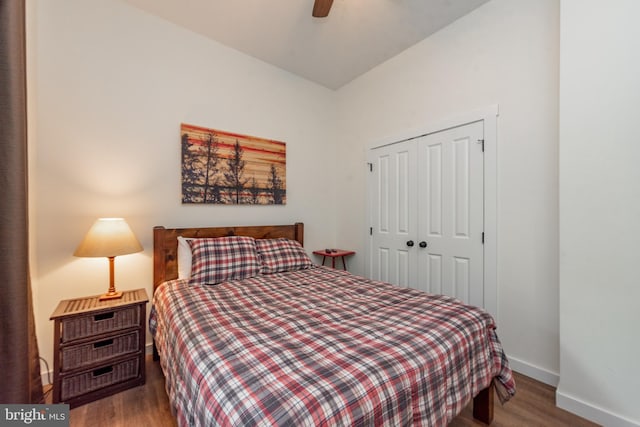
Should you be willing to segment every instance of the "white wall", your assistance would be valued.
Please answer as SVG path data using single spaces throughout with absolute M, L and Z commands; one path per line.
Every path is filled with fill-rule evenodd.
M 612 0 L 605 4 L 596 0 L 561 0 L 560 148 L 560 382 L 557 393 L 558 405 L 608 426 L 640 426 L 640 294 L 637 266 L 640 259 L 640 144 L 637 127 L 640 114 L 640 28 L 637 24 L 640 8 L 638 0 Z
M 368 225 L 366 221 L 366 150 L 377 141 L 440 120 L 495 104 L 499 104 L 498 133 L 498 333 L 513 363 L 520 370 L 550 383 L 558 380 L 558 193 L 557 182 L 558 136 L 558 87 L 559 5 L 557 0 L 493 0 L 401 54 L 354 81 L 339 91 L 342 144 L 335 169 L 339 181 L 343 183 L 339 196 L 338 246 L 352 247 L 359 252 L 351 268 L 363 272 Z
M 157 225 L 175 226 L 263 224 L 305 222 L 305 243 L 309 250 L 334 245 L 333 186 L 327 170 L 335 150 L 334 115 L 335 93 L 142 12 L 121 1 L 71 0 L 29 0 L 29 77 L 31 133 L 31 236 L 33 249 L 32 272 L 40 352 L 51 364 L 53 323 L 48 318 L 61 299 L 104 293 L 109 284 L 107 259 L 73 258 L 73 251 L 95 219 L 106 216 L 125 216 L 146 250 L 142 253 L 116 258 L 116 286 L 121 290 L 145 287 L 151 296 L 152 272 L 152 226 Z M 190 206 L 181 204 L 180 183 L 180 123 L 184 122 L 287 142 L 287 206 Z

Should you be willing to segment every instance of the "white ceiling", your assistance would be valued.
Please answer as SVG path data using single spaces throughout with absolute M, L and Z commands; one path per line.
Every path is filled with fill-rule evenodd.
M 313 0 L 125 0 L 134 6 L 266 62 L 332 89 L 336 89 L 425 38 L 489 0 L 335 0 L 328 18 L 315 18 L 311 16 Z

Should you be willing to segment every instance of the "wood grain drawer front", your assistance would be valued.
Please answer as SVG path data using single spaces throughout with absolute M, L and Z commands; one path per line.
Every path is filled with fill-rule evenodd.
M 138 306 L 134 306 L 123 309 L 120 309 L 83 316 L 73 317 L 62 320 L 62 342 L 66 342 L 132 327 L 139 326 L 140 322 L 140 310 Z
M 137 352 L 140 348 L 140 342 L 139 333 L 137 330 L 127 334 L 80 345 L 63 347 L 61 351 L 61 365 L 63 371 L 79 368 L 90 365 L 94 365 L 110 358 Z
M 116 364 L 110 364 L 77 374 L 64 377 L 61 382 L 61 400 L 66 401 L 75 397 L 119 383 L 137 377 L 140 373 L 140 358 L 136 357 Z

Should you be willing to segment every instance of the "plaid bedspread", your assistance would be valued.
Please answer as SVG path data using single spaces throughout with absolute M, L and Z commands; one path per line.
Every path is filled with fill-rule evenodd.
M 475 394 L 488 386 L 494 377 L 507 398 L 515 393 L 515 385 L 491 316 L 482 310 L 461 304 L 454 299 L 368 280 L 339 270 L 319 267 L 308 270 L 267 275 L 213 286 L 201 285 L 190 286 L 184 281 L 169 281 L 155 291 L 149 326 L 159 349 L 169 397 L 176 410 L 179 424 L 185 426 L 252 426 L 257 425 L 306 426 L 386 425 L 391 426 L 444 426 L 462 410 Z

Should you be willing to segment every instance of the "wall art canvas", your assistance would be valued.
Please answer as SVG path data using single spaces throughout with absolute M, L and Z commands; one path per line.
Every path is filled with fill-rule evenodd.
M 187 124 L 181 124 L 182 180 L 182 203 L 187 204 L 246 204 L 265 205 L 269 204 L 282 205 L 286 204 L 286 143 L 262 138 L 238 134 Z

